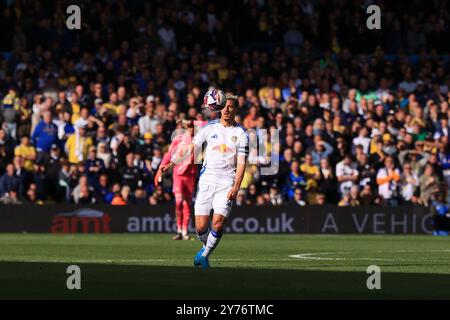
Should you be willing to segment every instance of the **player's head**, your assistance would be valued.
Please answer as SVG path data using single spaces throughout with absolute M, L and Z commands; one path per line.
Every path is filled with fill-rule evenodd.
M 181 125 L 183 129 L 188 130 L 191 135 L 194 133 L 194 124 L 193 119 L 187 118 L 189 119 L 185 119 L 181 120 Z
M 234 95 L 230 94 L 226 94 L 226 102 L 225 106 L 221 111 L 221 116 L 224 120 L 229 121 L 233 121 L 238 110 L 238 97 Z

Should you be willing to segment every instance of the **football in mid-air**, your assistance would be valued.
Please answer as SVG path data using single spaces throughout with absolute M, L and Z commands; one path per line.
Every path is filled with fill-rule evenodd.
M 216 112 L 221 110 L 225 107 L 226 101 L 226 97 L 224 92 L 220 90 L 216 89 L 210 89 L 205 95 L 203 104 L 206 109 Z

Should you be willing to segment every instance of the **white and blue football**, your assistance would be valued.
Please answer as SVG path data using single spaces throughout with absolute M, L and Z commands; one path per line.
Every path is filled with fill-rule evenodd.
M 221 110 L 225 107 L 226 101 L 226 97 L 224 92 L 220 90 L 216 89 L 211 89 L 205 94 L 203 102 L 204 107 L 209 110 L 212 111 L 216 112 Z

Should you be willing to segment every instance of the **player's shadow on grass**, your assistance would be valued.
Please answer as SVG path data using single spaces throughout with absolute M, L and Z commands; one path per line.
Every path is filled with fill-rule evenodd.
M 357 298 L 370 299 L 391 298 L 450 299 L 450 274 L 393 273 L 381 272 L 381 290 L 368 290 L 366 286 L 367 276 L 363 267 L 360 272 L 306 270 L 213 268 L 205 271 L 192 267 L 174 267 L 106 264 L 79 264 L 81 271 L 81 290 L 68 290 L 66 286 L 67 277 L 66 270 L 69 264 L 61 263 L 0 262 L 0 299 L 44 299 L 65 298 L 96 299 L 319 299 L 323 298 L 330 299 Z

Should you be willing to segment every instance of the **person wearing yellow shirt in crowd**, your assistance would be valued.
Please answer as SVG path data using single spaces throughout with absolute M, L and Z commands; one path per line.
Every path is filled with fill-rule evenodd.
M 118 113 L 118 108 L 120 104 L 118 100 L 118 96 L 116 92 L 112 92 L 109 97 L 109 101 L 103 104 L 103 106 L 106 110 L 107 113 L 113 115 L 117 115 Z
M 34 162 L 36 158 L 36 151 L 34 147 L 30 144 L 30 139 L 28 136 L 24 135 L 21 139 L 21 143 L 15 148 L 14 153 L 16 157 L 21 156 L 24 160 L 24 166 L 23 164 L 24 169 L 30 172 L 34 171 Z
M 307 187 L 312 188 L 316 188 L 321 177 L 319 167 L 313 164 L 313 159 L 311 154 L 306 154 L 304 160 L 305 161 L 300 167 L 301 170 L 304 174 L 306 179 Z
M 78 100 L 79 100 L 77 93 L 73 92 L 71 96 L 71 102 L 72 112 L 71 123 L 73 124 L 77 123 L 76 122 L 80 117 L 81 106 L 80 105 Z
M 304 159 L 305 163 L 301 164 L 300 169 L 303 173 L 305 177 L 306 181 L 306 185 L 305 190 L 308 191 L 307 198 L 308 203 L 314 203 L 315 195 L 314 191 L 317 189 L 319 180 L 320 180 L 321 176 L 319 167 L 313 164 L 313 159 L 311 154 L 306 154 Z
M 70 135 L 65 145 L 65 150 L 68 155 L 68 159 L 71 164 L 77 164 L 87 159 L 88 152 L 89 148 L 93 145 L 92 139 L 86 136 L 86 124 L 79 123 L 74 134 Z
M 381 135 L 377 135 L 371 140 L 370 147 L 370 156 L 373 162 L 376 163 L 380 162 L 384 162 L 384 160 L 387 155 L 384 151 L 383 148 L 383 138 Z M 386 141 L 388 137 L 386 135 L 385 141 Z
M 267 81 L 267 84 L 259 90 L 258 95 L 263 104 L 267 103 L 267 102 L 270 98 L 275 99 L 280 102 L 281 96 L 281 92 L 280 88 L 276 87 L 275 86 L 275 82 L 273 77 L 269 76 L 266 81 Z

